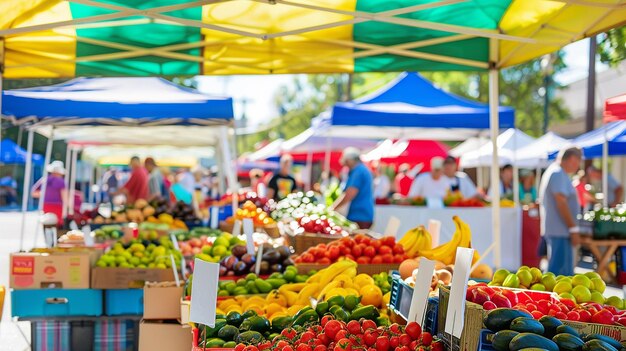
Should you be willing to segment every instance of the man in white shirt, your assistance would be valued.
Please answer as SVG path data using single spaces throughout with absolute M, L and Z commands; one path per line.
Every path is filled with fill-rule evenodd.
M 444 177 L 449 180 L 450 188 L 450 192 L 460 192 L 463 197 L 467 199 L 475 197 L 478 191 L 472 181 L 466 173 L 457 171 L 457 163 L 455 158 L 449 155 L 444 161 L 443 165 L 443 169 Z
M 418 197 L 426 199 L 433 198 L 444 199 L 450 188 L 450 183 L 447 177 L 444 176 L 443 171 L 444 158 L 437 156 L 431 159 L 431 171 L 429 172 L 418 175 L 413 182 L 409 191 L 408 198 L 414 198 Z

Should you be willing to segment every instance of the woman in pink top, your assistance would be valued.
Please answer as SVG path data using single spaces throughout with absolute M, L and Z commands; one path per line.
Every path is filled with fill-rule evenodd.
M 67 201 L 67 190 L 65 184 L 64 177 L 65 171 L 63 162 L 59 161 L 54 161 L 47 166 L 48 175 L 47 179 L 45 196 L 43 200 L 43 209 L 44 213 L 54 213 L 57 217 L 60 226 L 63 222 L 63 209 Z M 44 177 L 34 185 L 33 198 L 40 198 L 40 192 Z

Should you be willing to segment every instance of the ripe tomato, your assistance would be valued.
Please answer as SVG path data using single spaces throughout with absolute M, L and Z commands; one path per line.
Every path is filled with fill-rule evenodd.
M 401 345 L 408 345 L 410 344 L 412 340 L 410 336 L 409 335 L 405 333 L 406 334 L 401 334 L 399 337 L 399 341 Z
M 373 257 L 371 261 L 372 264 L 382 264 L 383 262 L 383 258 L 380 256 L 377 255 Z
M 371 258 L 375 256 L 376 254 L 376 250 L 375 248 L 371 246 L 367 246 L 363 251 L 363 254 L 366 256 Z
M 263 343 L 258 346 L 259 351 L 263 350 L 267 350 L 271 347 L 271 343 L 268 341 Z
M 328 345 L 330 343 L 331 339 L 325 334 L 319 334 L 318 336 L 318 340 L 319 340 L 321 344 L 326 345 Z
M 385 254 L 381 256 L 382 258 L 383 263 L 387 263 L 387 264 L 395 262 L 394 261 L 394 256 L 391 254 Z
M 431 351 L 442 351 L 444 350 L 444 346 L 442 342 L 441 341 L 437 341 L 437 342 L 432 343 L 431 347 Z
M 356 261 L 355 257 L 351 254 L 348 254 L 344 256 L 344 258 L 354 261 Z
M 343 245 L 349 248 L 351 248 L 355 245 L 355 241 L 348 237 L 345 237 L 340 240 Z
M 377 334 L 370 330 L 365 332 L 363 339 L 364 342 L 368 347 L 374 345 L 376 342 L 377 336 L 378 338 Z
M 403 333 L 403 332 L 399 324 L 395 323 L 394 323 L 390 325 L 389 329 L 393 334 L 398 335 Z
M 300 338 L 300 342 L 305 343 L 307 343 L 315 337 L 315 334 L 312 332 L 310 331 L 306 331 L 308 332 L 303 333 Z
M 313 350 L 314 351 L 327 351 L 327 347 L 324 345 L 320 345 L 316 346 Z
M 349 340 L 347 339 L 348 333 L 345 329 L 341 329 L 343 330 L 338 331 L 334 338 L 335 342 L 337 342 L 337 344 L 340 340 L 344 339 Z
M 300 257 L 303 263 L 312 263 L 315 261 L 315 257 L 310 253 L 303 253 Z
M 324 258 L 319 258 L 317 261 L 318 264 L 330 264 L 333 262 L 327 257 L 322 257 Z
M 285 346 L 280 350 L 285 351 L 294 351 L 294 349 L 289 345 Z
M 290 340 L 295 338 L 297 334 L 296 330 L 292 328 L 285 328 L 281 333 L 281 335 Z
M 369 329 L 376 329 L 377 327 L 375 322 L 371 320 L 367 319 L 364 319 L 361 324 L 362 330 L 366 331 Z
M 256 346 L 250 345 L 245 347 L 244 351 L 258 351 L 258 348 Z
M 391 248 L 395 246 L 396 242 L 396 240 L 394 236 L 385 236 L 380 240 L 383 246 L 384 245 L 391 247 Z
M 384 245 L 382 245 L 378 250 L 378 252 L 380 255 L 391 254 L 393 253 L 393 249 L 391 247 Z
M 393 263 L 402 263 L 405 259 L 405 257 L 403 255 L 397 254 L 393 256 Z
M 374 239 L 369 238 L 371 237 L 364 236 L 364 238 L 362 239 L 360 244 L 362 244 L 366 246 L 369 246 Z
M 330 340 L 334 340 L 337 334 L 342 330 L 342 326 L 340 322 L 336 320 L 329 320 L 324 327 L 324 333 Z
M 376 349 L 379 351 L 385 351 L 389 350 L 390 344 L 390 342 L 389 337 L 385 336 L 379 336 L 376 340 Z
M 328 314 L 323 316 L 320 321 L 320 324 L 323 328 L 327 323 L 328 321 L 333 320 L 333 319 L 332 315 Z
M 328 254 L 328 258 L 331 260 L 336 260 L 340 255 L 342 253 L 338 247 L 335 246 L 330 248 L 327 251 Z
M 279 341 L 276 345 L 277 348 L 281 348 L 289 345 L 290 344 L 286 341 L 284 340 L 280 340 L 282 341 Z
M 426 346 L 430 346 L 432 342 L 433 338 L 431 334 L 427 332 L 425 332 L 421 334 L 422 345 Z
M 306 344 L 301 344 L 296 347 L 296 351 L 312 351 L 312 347 Z
M 374 240 L 376 239 L 372 240 L 371 241 L 370 246 L 374 247 L 376 250 L 377 252 L 378 250 L 382 245 L 381 241 L 379 240 Z
M 363 253 L 362 248 L 360 245 L 355 245 L 352 249 L 352 255 L 354 255 L 356 257 L 360 257 L 362 254 Z
M 395 244 L 393 247 L 393 253 L 397 255 L 400 254 L 404 254 L 404 249 L 402 245 L 400 244 Z
M 389 343 L 390 347 L 394 350 L 399 346 L 399 338 L 398 336 L 394 336 L 389 339 Z
M 352 254 L 351 253 L 351 249 L 348 247 L 343 246 L 342 248 L 341 246 L 340 253 L 345 256 L 346 255 Z
M 422 331 L 421 326 L 417 323 L 415 322 L 411 322 L 406 325 L 405 330 L 406 334 L 414 340 L 418 340 L 420 337 L 422 333 Z
M 371 262 L 371 258 L 367 256 L 360 256 L 362 257 L 358 257 L 356 261 L 359 264 L 369 264 Z
M 352 349 L 352 344 L 349 339 L 345 338 L 341 338 L 343 339 L 338 340 L 334 348 L 334 351 L 351 351 Z
M 367 235 L 362 234 L 358 234 L 354 236 L 354 239 L 355 243 L 360 244 L 366 236 Z
M 355 320 L 351 320 L 353 321 L 348 322 L 347 327 L 348 332 L 352 334 L 359 334 L 363 331 L 361 331 L 361 326 L 359 322 Z

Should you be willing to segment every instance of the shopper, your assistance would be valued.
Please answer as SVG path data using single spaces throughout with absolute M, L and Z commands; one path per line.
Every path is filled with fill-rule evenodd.
M 519 197 L 521 203 L 525 205 L 532 204 L 536 202 L 537 198 L 537 190 L 535 186 L 535 180 L 536 180 L 534 171 L 525 169 L 520 171 Z
M 374 198 L 378 201 L 386 200 L 390 194 L 391 188 L 390 190 L 391 185 L 388 176 L 384 172 L 380 163 L 375 161 L 372 165 L 373 180 L 374 192 Z
M 437 156 L 432 158 L 430 162 L 431 168 L 430 172 L 422 173 L 416 177 L 410 189 L 408 196 L 410 198 L 437 199 L 444 200 L 450 189 L 450 183 L 447 177 L 443 173 L 444 158 Z
M 131 174 L 128 180 L 118 192 L 126 195 L 126 203 L 133 203 L 139 199 L 148 199 L 149 196 L 148 183 L 149 178 L 148 173 L 141 163 L 139 157 L 133 156 L 130 161 Z
M 466 173 L 458 171 L 457 160 L 451 156 L 447 156 L 443 163 L 443 171 L 445 178 L 447 178 L 449 182 L 450 191 L 459 193 L 465 198 L 472 198 L 477 195 L 477 191 L 476 187 L 470 178 Z
M 270 180 L 268 184 L 267 195 L 267 199 L 273 199 L 276 201 L 282 200 L 297 189 L 297 184 L 295 178 L 291 174 L 293 159 L 290 154 L 285 154 L 280 159 L 280 169 Z
M 43 201 L 43 209 L 44 213 L 52 213 L 56 215 L 60 226 L 63 222 L 63 209 L 67 206 L 68 194 L 64 179 L 65 171 L 64 165 L 62 161 L 54 161 L 47 166 L 48 177 L 47 175 L 45 193 Z M 40 198 L 41 188 L 43 184 L 44 178 L 41 178 L 33 187 L 33 198 Z
M 155 161 L 152 157 L 145 158 L 144 164 L 145 168 L 149 174 L 148 185 L 150 198 L 163 198 L 165 188 L 163 175 L 160 170 Z
M 359 149 L 348 147 L 343 151 L 340 162 L 349 169 L 348 177 L 342 193 L 331 207 L 331 209 L 341 209 L 348 206 L 347 218 L 355 223 L 362 229 L 369 229 L 373 223 L 374 213 L 373 179 L 371 173 L 367 167 L 361 162 Z
M 256 193 L 260 197 L 265 197 L 267 194 L 267 189 L 263 180 L 264 173 L 262 169 L 256 168 L 249 171 L 250 187 L 251 191 Z
M 622 185 L 610 174 L 608 174 L 607 179 L 608 186 L 607 197 L 607 204 L 611 207 L 615 207 L 623 201 L 623 197 L 624 193 Z M 603 192 L 603 171 L 593 166 L 587 168 L 586 174 L 588 175 L 588 180 L 589 182 L 596 192 Z
M 500 197 L 502 198 L 513 199 L 513 165 L 508 164 L 500 169 L 500 180 L 499 184 L 500 188 Z M 493 193 L 491 188 L 489 191 L 489 198 L 493 198 Z
M 579 169 L 582 157 L 581 149 L 571 147 L 560 151 L 556 162 L 549 166 L 542 176 L 539 192 L 541 228 L 541 235 L 545 238 L 548 249 L 548 271 L 558 275 L 574 275 L 574 250 L 580 243 L 579 228 L 576 224 L 576 219 L 580 209 L 577 194 L 568 175 L 574 174 Z

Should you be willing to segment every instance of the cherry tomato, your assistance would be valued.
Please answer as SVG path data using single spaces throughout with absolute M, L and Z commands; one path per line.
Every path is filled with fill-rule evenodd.
M 343 339 L 347 340 L 348 333 L 345 329 L 341 329 L 343 330 L 338 331 L 334 338 L 334 339 L 337 343 L 341 340 Z
M 397 244 L 393 246 L 393 253 L 397 255 L 400 254 L 404 254 L 404 249 L 402 245 L 401 244 Z
M 370 330 L 368 331 L 366 331 L 363 338 L 364 343 L 369 347 L 374 345 L 376 342 L 377 336 L 378 338 L 377 334 Z
M 340 322 L 336 320 L 329 320 L 324 326 L 324 333 L 330 340 L 334 340 L 337 334 L 342 330 L 342 326 Z
M 358 257 L 356 261 L 359 264 L 369 264 L 371 262 L 371 258 L 366 256 L 360 256 L 362 257 Z
M 410 336 L 409 335 L 405 333 L 406 334 L 401 334 L 399 337 L 399 341 L 401 345 L 408 345 L 410 344 L 412 340 Z
M 378 252 L 380 255 L 391 254 L 393 253 L 393 249 L 391 247 L 384 245 L 379 247 Z
M 383 263 L 385 263 L 389 264 L 394 262 L 394 256 L 391 254 L 385 254 L 381 256 L 382 258 Z
M 375 248 L 371 246 L 367 246 L 363 251 L 363 254 L 366 256 L 371 258 L 375 256 L 376 254 L 376 250 Z
M 315 351 L 327 351 L 327 347 L 324 345 L 318 345 L 312 350 Z
M 377 252 L 378 250 L 382 245 L 382 244 L 380 240 L 371 240 L 370 246 L 374 247 L 376 250 Z
M 405 333 L 410 336 L 412 340 L 417 340 L 421 337 L 422 331 L 421 327 L 418 323 L 414 322 L 411 322 L 406 325 L 405 329 Z
M 377 255 L 373 257 L 371 261 L 372 264 L 382 264 L 384 262 L 382 257 Z
M 361 326 L 359 322 L 355 320 L 351 320 L 347 325 L 347 329 L 349 333 L 354 334 L 359 334 L 363 331 L 361 331 Z
M 423 332 L 421 336 L 422 344 L 422 345 L 426 346 L 430 346 L 432 342 L 433 338 L 431 334 L 428 332 Z
M 352 254 L 356 257 L 360 257 L 362 254 L 362 249 L 360 245 L 355 245 L 352 249 Z
M 389 350 L 390 344 L 390 342 L 389 337 L 385 336 L 380 336 L 376 339 L 376 343 L 375 343 L 377 351 L 385 351 Z
M 366 331 L 369 329 L 376 329 L 377 327 L 375 322 L 371 320 L 367 319 L 364 319 L 361 324 L 362 330 Z

